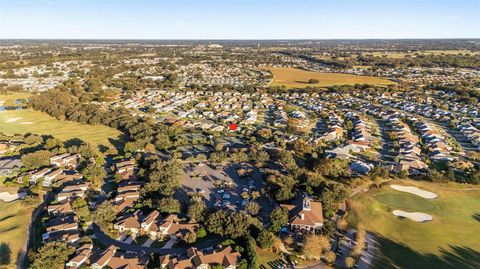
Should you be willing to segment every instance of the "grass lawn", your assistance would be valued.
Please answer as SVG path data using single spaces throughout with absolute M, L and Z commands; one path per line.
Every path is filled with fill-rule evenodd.
M 259 260 L 260 268 L 263 269 L 273 269 L 282 264 L 285 264 L 282 257 L 274 253 L 270 250 L 262 250 L 264 249 L 257 248 L 257 253 Z
M 101 125 L 87 125 L 69 121 L 60 121 L 43 112 L 27 109 L 23 110 L 12 110 L 0 111 L 0 132 L 7 134 L 30 133 L 45 135 L 51 135 L 58 139 L 65 140 L 73 138 L 78 138 L 95 145 L 109 147 L 120 145 L 122 140 L 121 136 L 121 132 L 115 129 Z
M 19 201 L 7 203 L 0 201 L 0 268 L 15 268 L 15 264 L 17 260 L 17 256 L 23 245 L 26 239 L 28 221 L 31 217 L 32 212 L 34 208 L 32 207 L 25 209 Z
M 280 68 L 273 67 L 269 68 L 273 75 L 273 80 L 270 84 L 270 86 L 285 86 L 289 88 L 304 88 L 308 86 L 316 86 L 325 87 L 335 85 L 345 85 L 364 84 L 387 85 L 396 83 L 386 79 L 378 77 L 352 75 L 348 74 L 332 73 L 325 73 L 306 71 L 293 68 Z M 317 79 L 320 83 L 312 84 L 307 83 L 311 79 Z
M 471 186 L 452 183 L 446 184 L 441 184 L 413 181 L 401 181 L 402 185 L 414 186 L 437 193 L 440 197 L 430 200 L 424 199 L 412 194 L 396 191 L 388 185 L 354 196 L 349 202 L 350 211 L 348 217 L 349 225 L 356 226 L 361 223 L 369 231 L 375 233 L 380 244 L 380 253 L 374 263 L 374 268 L 428 268 L 480 268 L 480 246 L 479 242 L 480 224 L 480 186 Z M 423 212 L 433 216 L 433 221 L 423 223 L 419 223 L 406 219 L 400 219 L 390 212 L 395 209 L 402 209 L 409 212 L 414 211 Z

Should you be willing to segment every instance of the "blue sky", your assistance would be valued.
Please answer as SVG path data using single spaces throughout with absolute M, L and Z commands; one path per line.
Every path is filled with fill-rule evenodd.
M 145 39 L 320 39 L 343 38 L 480 38 L 480 0 L 311 0 L 144 0 L 0 0 L 0 38 L 38 38 Z

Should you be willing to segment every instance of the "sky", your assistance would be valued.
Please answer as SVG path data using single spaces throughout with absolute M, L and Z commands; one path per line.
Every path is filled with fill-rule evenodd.
M 239 0 L 0 0 L 0 39 L 365 39 L 380 38 L 384 39 L 403 38 L 480 38 L 480 0 Z

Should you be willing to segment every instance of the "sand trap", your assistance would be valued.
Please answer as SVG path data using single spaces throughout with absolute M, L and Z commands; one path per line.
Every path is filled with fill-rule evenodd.
M 24 124 L 29 125 L 34 123 L 32 122 L 20 122 L 20 124 Z
M 18 117 L 14 118 L 10 118 L 6 120 L 6 123 L 11 123 L 16 121 L 22 119 L 21 117 Z
M 417 212 L 408 212 L 400 210 L 395 210 L 391 212 L 395 215 L 395 216 L 407 218 L 417 222 L 423 222 L 432 221 L 433 219 L 434 218 L 430 215 L 425 213 Z
M 4 201 L 5 202 L 9 202 L 14 201 L 20 198 L 24 198 L 26 195 L 26 193 L 24 192 L 12 194 L 8 192 L 1 192 L 0 195 L 0 200 Z
M 394 185 L 390 185 L 392 188 L 399 191 L 411 193 L 419 196 L 426 199 L 434 199 L 438 197 L 439 196 L 435 193 L 428 191 L 423 190 L 416 187 L 410 186 Z

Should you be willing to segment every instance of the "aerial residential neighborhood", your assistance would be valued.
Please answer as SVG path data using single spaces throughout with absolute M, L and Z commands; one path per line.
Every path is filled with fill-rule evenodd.
M 158 1 L 0 0 L 0 268 L 57 269 L 370 269 L 390 268 L 413 269 L 480 268 L 480 43 L 479 5 L 474 1 L 372 1 L 289 1 L 218 1 Z

